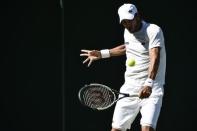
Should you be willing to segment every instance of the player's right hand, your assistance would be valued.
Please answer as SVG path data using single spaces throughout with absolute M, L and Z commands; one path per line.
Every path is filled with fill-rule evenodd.
M 101 55 L 100 51 L 96 50 L 83 50 L 85 49 L 81 50 L 82 54 L 81 52 L 80 56 L 86 56 L 87 57 L 83 62 L 83 63 L 87 63 L 88 61 L 88 68 L 92 63 L 92 62 L 96 60 L 101 59 Z

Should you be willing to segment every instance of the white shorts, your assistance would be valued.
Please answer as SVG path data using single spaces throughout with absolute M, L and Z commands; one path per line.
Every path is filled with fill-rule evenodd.
M 150 126 L 155 129 L 160 112 L 161 107 L 162 105 L 162 101 L 163 95 L 160 95 L 156 96 L 150 96 L 150 97 L 145 99 L 133 98 L 129 98 L 129 97 L 119 100 L 116 104 L 113 117 L 112 127 L 118 129 L 122 131 L 126 131 L 126 129 L 130 129 L 131 125 L 135 119 L 139 112 L 140 112 L 142 117 L 140 123 L 143 126 Z M 161 88 L 163 88 L 162 86 Z

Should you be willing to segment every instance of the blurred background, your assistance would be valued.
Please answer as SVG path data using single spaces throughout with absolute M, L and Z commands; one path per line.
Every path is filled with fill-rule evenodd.
M 0 126 L 1 131 L 49 131 L 62 131 L 62 83 L 62 43 L 61 32 L 62 28 L 61 21 L 61 9 L 59 6 L 59 1 L 37 0 L 27 0 L 29 1 L 21 0 L 11 0 L 9 1 L 2 1 L 1 6 L 1 47 L 1 68 L 0 97 L 1 97 L 0 101 L 1 105 L 0 117 L 1 121 Z
M 81 49 L 98 49 L 111 48 L 123 43 L 123 27 L 119 24 L 119 20 L 117 12 L 118 7 L 127 1 L 119 0 L 115 1 L 109 0 L 92 1 L 88 0 L 84 1 L 64 1 L 63 8 L 60 5 L 60 1 L 56 0 L 49 1 L 45 0 L 41 1 L 35 0 L 26 1 L 22 0 L 17 1 L 16 0 L 2 2 L 1 6 L 1 29 L 2 33 L 1 44 L 1 77 L 1 89 L 0 94 L 1 100 L 1 119 L 0 130 L 5 131 L 16 131 L 20 130 L 29 131 L 76 131 L 80 130 L 89 131 L 109 131 L 111 128 L 111 121 L 114 107 L 101 112 L 88 109 L 79 103 L 77 94 L 80 88 L 85 84 L 95 82 L 105 84 L 113 88 L 118 90 L 124 81 L 125 57 L 115 57 L 94 62 L 92 66 L 88 68 L 82 64 L 83 58 L 79 56 Z M 153 0 L 149 1 L 143 0 L 134 0 L 132 1 L 141 11 L 145 21 L 157 24 L 163 29 L 165 40 L 167 55 L 167 65 L 165 93 L 163 105 L 158 123 L 157 130 L 160 131 L 173 130 L 177 131 L 194 130 L 195 125 L 196 111 L 195 97 L 196 95 L 195 76 L 197 72 L 196 67 L 196 41 L 195 43 L 196 20 L 195 5 L 193 0 L 183 1 L 159 1 Z M 133 125 L 131 125 L 132 131 L 139 131 L 140 127 L 139 122 L 140 117 L 139 115 Z

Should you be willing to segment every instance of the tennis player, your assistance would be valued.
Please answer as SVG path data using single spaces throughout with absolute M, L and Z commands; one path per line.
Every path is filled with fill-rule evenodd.
M 125 131 L 130 128 L 138 113 L 141 113 L 141 118 L 140 122 L 141 126 L 141 131 L 155 131 L 161 108 L 164 91 L 163 87 L 165 83 L 166 61 L 166 54 L 164 42 L 164 38 L 162 30 L 159 26 L 151 23 L 148 23 L 142 19 L 135 5 L 131 4 L 124 4 L 118 8 L 118 14 L 120 19 L 120 23 L 125 27 L 124 34 L 124 43 L 116 47 L 111 49 L 93 50 L 80 50 L 83 52 L 79 55 L 88 57 L 82 63 L 88 63 L 89 67 L 93 61 L 105 58 L 116 56 L 126 55 L 126 60 L 125 64 L 126 66 L 125 77 L 125 81 L 121 88 L 120 87 L 120 92 L 129 93 L 139 93 L 139 98 L 134 99 L 128 98 L 124 98 L 117 102 L 115 108 L 113 118 L 112 127 L 112 131 Z

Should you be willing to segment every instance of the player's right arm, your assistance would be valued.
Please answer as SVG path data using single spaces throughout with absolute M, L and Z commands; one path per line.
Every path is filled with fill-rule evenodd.
M 101 59 L 102 57 L 101 51 L 97 50 L 86 50 L 84 49 L 80 51 L 83 52 L 79 55 L 82 56 L 88 57 L 83 61 L 83 63 L 87 63 L 88 61 L 88 68 L 92 63 L 93 61 Z M 120 45 L 111 49 L 109 49 L 109 55 L 110 57 L 115 56 L 120 56 L 125 54 L 126 50 L 125 45 L 123 44 L 121 45 Z

